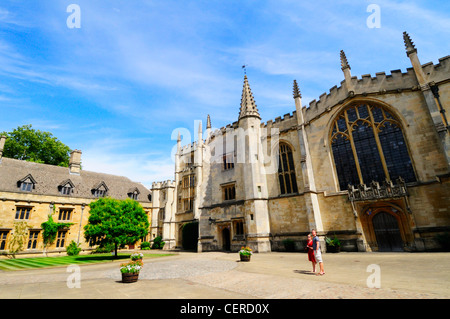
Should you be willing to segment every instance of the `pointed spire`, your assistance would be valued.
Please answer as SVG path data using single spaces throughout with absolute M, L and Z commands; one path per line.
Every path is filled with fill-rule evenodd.
M 211 129 L 212 125 L 211 127 L 211 121 L 209 113 L 207 116 L 207 127 L 205 128 L 210 129 Z
M 406 32 L 407 31 L 403 32 L 403 37 L 408 58 L 411 53 L 416 53 L 417 51 L 417 50 L 408 33 Z
M 245 75 L 244 80 L 243 90 L 241 100 L 241 108 L 240 110 L 239 119 L 246 117 L 256 117 L 260 119 L 260 116 L 251 91 L 248 81 L 247 75 Z
M 351 68 L 349 64 L 344 51 L 342 49 L 340 52 L 341 65 L 341 69 L 344 70 L 348 68 L 348 69 L 352 69 Z
M 296 80 L 294 80 L 293 91 L 294 99 L 299 98 L 301 98 L 302 97 Z

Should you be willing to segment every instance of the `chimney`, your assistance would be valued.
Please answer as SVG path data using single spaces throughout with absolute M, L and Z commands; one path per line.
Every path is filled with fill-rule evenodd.
M 82 152 L 79 150 L 75 150 L 71 152 L 71 154 L 69 162 L 69 170 L 70 174 L 74 174 L 79 175 L 81 170 L 81 156 Z
M 5 143 L 7 137 L 5 136 L 0 136 L 0 162 L 1 162 L 3 154 L 4 147 Z

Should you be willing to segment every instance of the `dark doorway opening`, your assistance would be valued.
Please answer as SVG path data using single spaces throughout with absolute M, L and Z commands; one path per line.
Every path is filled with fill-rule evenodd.
M 182 229 L 182 246 L 184 250 L 192 250 L 197 251 L 198 243 L 198 237 L 199 231 L 198 233 L 199 223 L 197 222 L 192 222 L 184 225 Z
M 230 231 L 228 228 L 224 228 L 222 232 L 223 246 L 223 250 L 225 251 L 229 251 L 231 250 L 231 246 Z

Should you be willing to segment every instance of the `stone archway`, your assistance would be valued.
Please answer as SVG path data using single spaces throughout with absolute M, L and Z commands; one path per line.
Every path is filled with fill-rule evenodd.
M 370 251 L 403 251 L 412 247 L 414 240 L 414 236 L 412 230 L 411 218 L 407 212 L 401 200 L 393 201 L 382 201 L 367 203 L 358 209 L 363 235 L 366 241 L 366 249 Z

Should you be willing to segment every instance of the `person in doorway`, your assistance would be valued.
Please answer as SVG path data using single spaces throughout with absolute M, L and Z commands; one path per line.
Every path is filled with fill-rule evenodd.
M 314 253 L 314 256 L 316 260 L 319 264 L 320 269 L 319 273 L 316 274 L 319 275 L 323 275 L 325 274 L 324 269 L 323 260 L 322 260 L 320 244 L 319 237 L 318 237 L 315 229 L 314 228 L 311 232 L 313 238 L 312 242 L 313 241 L 312 245 Z
M 312 262 L 313 272 L 314 273 L 315 273 L 316 261 L 314 254 L 313 245 L 313 241 L 310 233 L 307 236 L 307 247 L 306 247 L 308 255 L 308 260 Z

